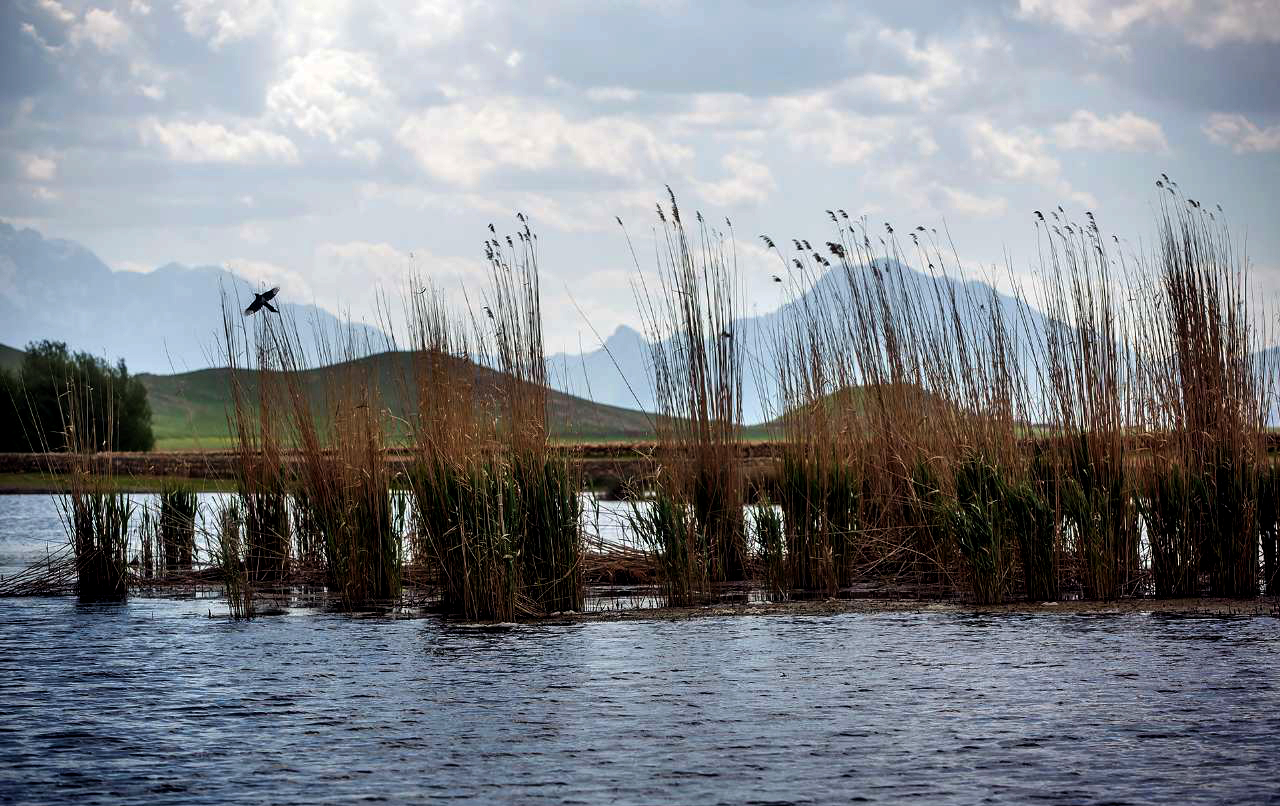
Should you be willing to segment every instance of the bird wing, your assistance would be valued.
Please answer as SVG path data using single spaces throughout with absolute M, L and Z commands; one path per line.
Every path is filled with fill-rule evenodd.
M 246 316 L 253 314 L 261 308 L 264 303 L 264 301 L 261 295 L 255 295 L 255 300 L 245 309 L 244 314 Z
M 261 296 L 264 301 L 273 299 L 278 293 L 281 290 L 279 286 L 276 286 L 265 292 Z

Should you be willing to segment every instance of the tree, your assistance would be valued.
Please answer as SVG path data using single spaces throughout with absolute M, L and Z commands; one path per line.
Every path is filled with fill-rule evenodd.
M 0 449 L 11 451 L 111 450 L 144 451 L 154 447 L 150 409 L 145 386 L 136 378 L 130 376 L 123 359 L 113 366 L 104 360 L 83 352 L 70 353 L 65 343 L 46 340 L 29 344 L 21 367 L 17 373 L 0 370 L 0 410 L 6 413 L 7 426 L 0 434 Z

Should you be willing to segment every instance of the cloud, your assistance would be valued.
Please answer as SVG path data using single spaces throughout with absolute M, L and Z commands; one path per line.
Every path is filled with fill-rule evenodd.
M 724 207 L 746 204 L 763 204 L 777 187 L 770 168 L 759 160 L 759 156 L 734 152 L 721 157 L 721 166 L 728 176 L 718 181 L 697 183 L 698 193 L 710 203 Z
M 1211 141 L 1219 145 L 1230 146 L 1236 154 L 1260 152 L 1280 151 L 1280 125 L 1260 128 L 1243 115 L 1233 114 L 1213 114 L 1202 128 Z
M 774 110 L 780 126 L 793 146 L 818 153 L 823 160 L 831 164 L 856 165 L 895 140 L 896 129 L 891 118 L 875 118 L 847 112 L 837 107 L 827 95 L 819 94 L 774 99 L 770 105 Z
M 369 125 L 377 120 L 379 107 L 388 100 L 388 92 L 380 80 L 376 66 L 368 56 L 350 51 L 331 49 L 320 49 L 289 60 L 285 68 L 286 77 L 271 87 L 266 96 L 266 105 L 269 113 L 277 120 L 287 123 L 312 136 L 324 136 L 333 144 L 354 129 Z
M 207 122 L 174 122 L 164 123 L 151 118 L 141 124 L 139 128 L 143 143 L 160 145 L 169 158 L 179 162 L 194 163 L 298 163 L 299 157 L 296 145 L 285 136 L 259 129 L 251 128 L 233 131 L 219 124 Z
M 182 17 L 185 29 L 189 34 L 205 39 L 215 52 L 227 44 L 253 37 L 268 30 L 277 18 L 274 3 L 264 0 L 179 0 L 177 5 Z
M 34 154 L 21 154 L 18 159 L 22 177 L 28 180 L 38 182 L 48 182 L 56 179 L 57 165 L 54 160 Z
M 1061 197 L 1089 207 L 1097 206 L 1097 201 L 1089 194 L 1075 190 L 1061 175 L 1061 163 L 1045 151 L 1046 138 L 1026 127 L 1019 127 L 1011 131 L 1000 131 L 987 120 L 979 120 L 970 125 L 968 132 L 971 158 L 995 170 L 997 174 L 1007 179 L 1033 182 L 1051 190 Z
M 958 213 L 978 218 L 999 216 L 1004 214 L 1008 208 L 1007 200 L 1001 197 L 985 197 L 964 190 L 943 185 L 936 185 L 936 189 L 948 207 Z
M 114 12 L 93 8 L 85 14 L 83 21 L 74 26 L 70 35 L 71 40 L 76 46 L 88 41 L 100 50 L 107 52 L 119 51 L 127 45 L 131 38 L 131 30 Z
M 74 22 L 76 18 L 74 13 L 68 10 L 57 0 L 38 0 L 37 6 L 46 14 L 64 25 L 68 25 Z
M 644 124 L 624 117 L 602 117 L 572 120 L 555 107 L 535 101 L 506 96 L 487 99 L 474 99 L 432 108 L 409 116 L 396 134 L 401 145 L 408 149 L 427 173 L 440 180 L 471 187 L 503 168 L 536 171 L 573 169 L 610 177 L 636 179 L 663 173 L 662 168 L 688 160 L 693 154 L 688 148 L 662 139 Z
M 1168 144 L 1161 126 L 1153 121 L 1130 112 L 1103 118 L 1087 110 L 1077 110 L 1068 120 L 1052 127 L 1053 142 L 1061 148 L 1112 151 L 1149 151 L 1168 152 Z
M 1271 0 L 1098 0 L 1019 0 L 1018 16 L 1024 19 L 1048 22 L 1075 34 L 1097 39 L 1115 39 L 1142 25 L 1162 25 L 1176 28 L 1188 42 L 1206 49 L 1233 42 L 1280 42 L 1280 5 Z

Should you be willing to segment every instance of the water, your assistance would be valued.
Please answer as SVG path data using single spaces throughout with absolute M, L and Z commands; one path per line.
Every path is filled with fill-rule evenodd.
M 1279 803 L 1275 775 L 1280 739 L 1280 630 L 1273 618 L 1184 618 L 1150 615 L 980 615 L 952 612 L 740 617 L 476 628 L 451 626 L 438 619 L 375 619 L 302 609 L 244 624 L 208 617 L 209 601 L 133 598 L 127 604 L 83 606 L 68 598 L 0 600 L 0 802 L 294 803 L 465 799 L 530 803 L 834 803 L 838 802 Z M 0 497 L 0 547 L 13 544 L 14 503 Z

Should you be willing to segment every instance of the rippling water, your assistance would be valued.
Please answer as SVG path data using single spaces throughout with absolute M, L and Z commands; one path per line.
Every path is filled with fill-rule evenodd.
M 303 803 L 376 799 L 394 801 L 468 798 L 480 801 L 610 803 L 1004 802 L 1009 803 L 1275 803 L 1280 701 L 1276 691 L 1280 630 L 1271 618 L 1181 618 L 1147 615 L 971 615 L 950 613 L 715 618 L 476 629 L 449 625 L 435 618 L 392 620 L 301 610 L 242 624 L 208 616 L 208 601 L 134 598 L 126 604 L 83 606 L 68 598 L 0 600 L 0 802 Z

